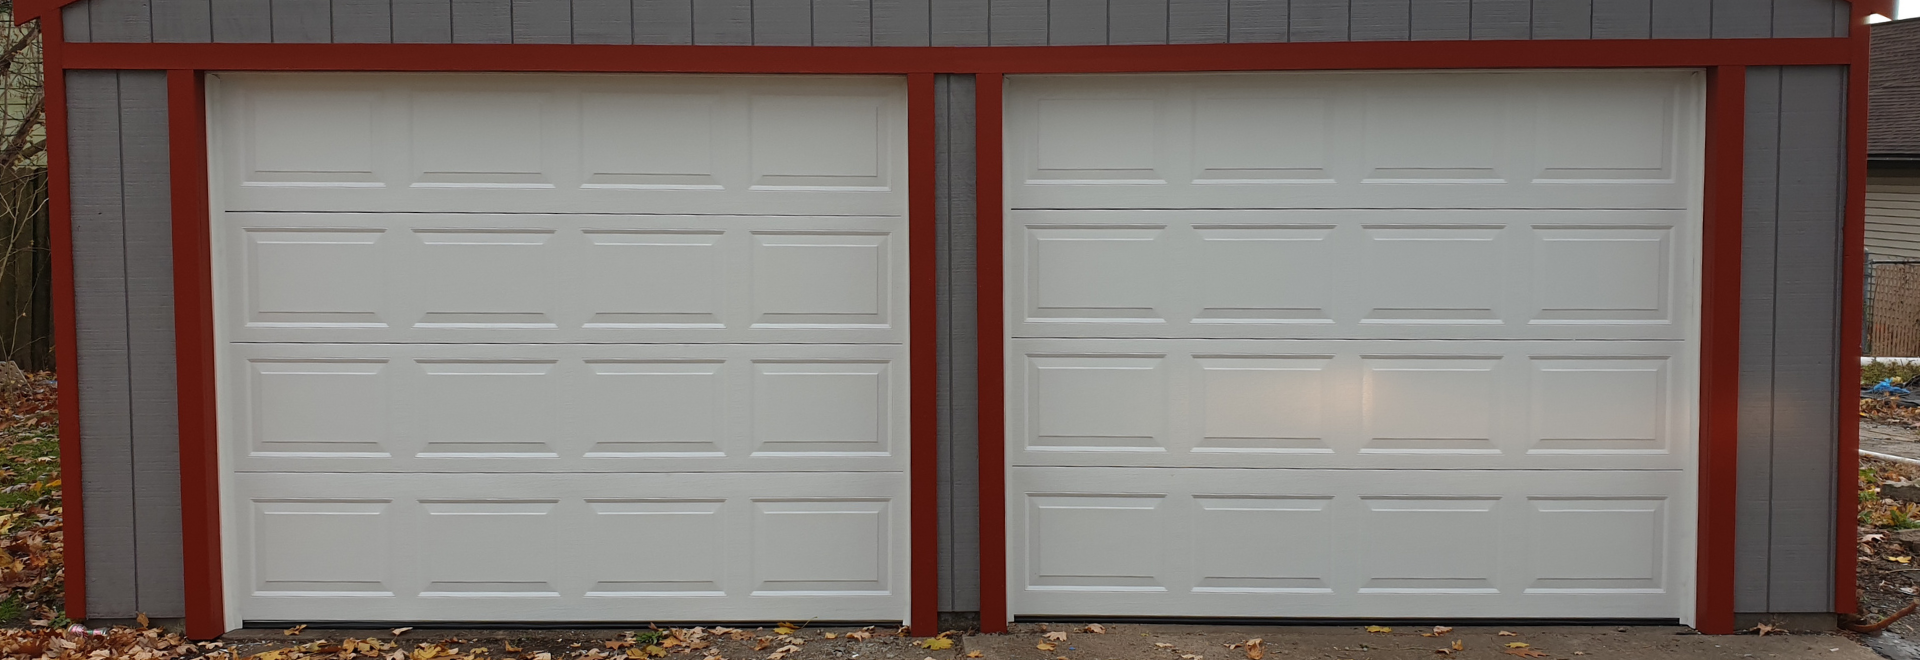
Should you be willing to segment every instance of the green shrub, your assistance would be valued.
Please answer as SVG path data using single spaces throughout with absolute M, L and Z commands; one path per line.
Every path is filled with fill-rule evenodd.
M 1867 387 L 1889 378 L 1899 378 L 1901 383 L 1910 383 L 1918 385 L 1915 381 L 1920 379 L 1920 363 L 1910 362 L 1887 362 L 1875 360 L 1861 366 L 1861 387 Z

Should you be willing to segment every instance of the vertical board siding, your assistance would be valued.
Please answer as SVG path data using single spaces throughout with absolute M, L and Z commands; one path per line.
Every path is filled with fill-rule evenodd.
M 930 46 L 932 20 L 929 3 L 924 0 L 871 0 L 872 46 Z
M 1774 292 L 1776 256 L 1780 67 L 1749 67 L 1746 85 L 1745 134 L 1742 222 L 1740 357 L 1738 388 L 1738 448 L 1735 565 L 1735 610 L 1742 612 L 1766 612 L 1770 556 L 1773 419 Z
M 1288 41 L 1289 17 L 1289 4 L 1285 2 L 1272 2 L 1264 0 L 1229 0 L 1227 26 L 1229 43 L 1275 43 Z
M 88 12 L 90 24 L 90 39 L 96 42 L 151 42 L 151 8 L 147 0 L 92 0 L 93 7 Z
M 1229 0 L 1169 0 L 1168 15 L 1168 43 L 1179 44 L 1225 43 L 1228 39 Z
M 1532 7 L 1532 25 L 1531 36 L 1535 39 L 1588 39 L 1592 37 L 1592 0 L 1534 0 Z
M 625 45 L 633 42 L 632 0 L 571 0 L 571 38 L 573 43 Z
M 1773 0 L 1772 7 L 1773 27 L 1771 36 L 1781 38 L 1826 37 L 1832 36 L 1834 28 L 1833 7 L 1830 0 Z
M 118 73 L 110 71 L 72 71 L 67 73 L 68 133 L 72 236 L 82 459 L 85 470 L 81 491 L 85 507 L 87 611 L 93 617 L 132 617 L 137 610 L 134 488 L 125 242 L 122 197 Z
M 810 0 L 751 0 L 752 43 L 756 45 L 777 46 L 802 46 L 811 45 L 812 10 Z
M 1348 0 L 1293 0 L 1290 10 L 1288 41 L 1293 42 L 1334 42 L 1349 41 L 1349 20 L 1351 13 Z
M 1168 43 L 1169 25 L 1169 0 L 1110 0 L 1108 7 L 1108 43 L 1116 45 L 1147 45 Z
M 1654 0 L 1652 7 L 1650 35 L 1654 38 L 1669 39 L 1696 39 L 1711 38 L 1712 31 L 1713 0 Z
M 1048 0 L 989 0 L 988 13 L 990 45 L 1044 45 L 1048 43 Z
M 991 22 L 989 17 L 991 0 L 902 0 L 910 2 L 927 2 L 931 46 L 981 46 L 990 45 Z
M 699 45 L 751 45 L 753 41 L 753 5 L 751 0 L 693 0 L 692 11 L 693 43 Z
M 211 4 L 209 0 L 151 0 L 152 28 L 152 40 L 156 42 L 177 43 L 204 43 L 212 40 Z
M 389 0 L 332 0 L 334 41 L 342 43 L 388 43 L 393 41 L 392 19 L 393 9 Z
M 633 0 L 633 43 L 638 44 L 661 45 L 688 45 L 693 43 L 693 6 L 690 0 Z
M 1772 0 L 1711 0 L 1711 38 L 1762 38 L 1772 35 Z M 1834 3 L 1841 6 L 1849 3 Z
M 486 43 L 497 44 L 510 43 L 512 38 L 511 0 L 452 0 L 452 39 L 454 43 Z
M 1054 45 L 1105 45 L 1108 40 L 1108 17 L 1107 0 L 1048 0 L 1047 5 L 1047 27 L 1048 43 Z
M 1592 39 L 1642 39 L 1651 37 L 1651 0 L 1593 0 L 1592 13 Z
M 393 41 L 397 43 L 452 43 L 452 21 L 451 0 L 391 0 Z
M 1736 560 L 1736 609 L 1745 612 L 1831 612 L 1833 583 L 1837 434 L 1838 355 L 1852 356 L 1848 338 L 1839 337 L 1839 266 L 1845 162 L 1845 67 L 1757 67 L 1750 70 L 1744 217 L 1740 433 Z
M 165 71 L 129 71 L 119 73 L 123 208 L 135 536 L 136 544 L 137 607 L 150 616 L 171 618 L 185 615 L 178 444 L 178 408 L 174 329 L 167 83 Z
M 269 0 L 210 0 L 210 12 L 213 22 L 211 31 L 214 42 L 251 43 L 271 42 L 273 29 Z
M 1532 9 L 1529 0 L 1473 0 L 1470 9 L 1471 38 L 1477 40 L 1523 40 L 1531 38 Z
M 277 43 L 323 43 L 332 41 L 331 4 L 328 0 L 271 0 L 272 39 Z
M 1403 41 L 1411 39 L 1411 0 L 1350 0 L 1351 15 L 1349 30 L 1350 38 L 1355 41 Z
M 532 44 L 564 44 L 572 42 L 573 34 L 572 4 L 570 0 L 511 0 L 510 11 L 513 43 Z
M 1410 0 L 1410 34 L 1412 40 L 1460 40 L 1469 39 L 1471 35 L 1471 0 Z
M 91 2 L 78 2 L 62 7 L 63 36 L 67 43 L 86 43 L 91 41 L 91 30 L 89 10 Z
M 1846 68 L 1842 67 L 1785 67 L 1781 73 L 1777 257 L 1775 273 L 1774 422 L 1771 553 L 1768 612 L 1832 612 L 1837 440 L 1838 355 L 1857 355 L 1856 345 L 1839 337 L 1839 261 L 1843 190 Z
M 969 75 L 940 76 L 937 157 L 937 230 L 939 234 L 939 285 L 936 298 L 940 313 L 939 351 L 940 415 L 941 571 L 940 606 L 941 611 L 975 611 L 979 610 L 978 412 L 975 254 L 974 77 Z
M 873 9 L 871 0 L 814 0 L 813 9 L 812 44 L 818 46 L 873 46 Z

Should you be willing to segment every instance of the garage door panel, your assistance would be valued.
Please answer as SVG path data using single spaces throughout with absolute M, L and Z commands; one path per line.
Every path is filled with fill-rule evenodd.
M 744 490 L 736 474 L 438 475 L 253 473 L 234 476 L 249 497 L 237 534 L 252 540 L 255 553 L 243 564 L 247 617 L 253 620 L 588 621 L 773 619 L 818 616 L 823 610 L 842 620 L 895 619 L 905 604 L 906 543 L 896 531 L 906 524 L 902 476 L 882 473 L 761 474 Z
M 907 299 L 905 221 L 900 217 L 812 217 L 716 216 L 228 213 L 219 252 L 227 268 L 250 276 L 222 282 L 238 309 L 226 315 L 228 336 L 238 341 L 474 342 L 725 342 L 762 341 L 903 342 Z
M 1677 304 L 1693 287 L 1693 234 L 1684 211 L 1448 210 L 1339 210 L 1283 211 L 1185 209 L 1011 211 L 1005 250 L 1022 265 L 1008 291 L 1013 336 L 1030 337 L 1356 338 L 1537 339 L 1683 339 L 1694 310 Z
M 534 213 L 556 211 L 623 213 L 638 208 L 667 213 L 888 213 L 904 204 L 904 85 L 885 78 L 536 75 L 307 75 L 298 77 L 228 73 L 215 78 L 215 150 L 222 155 L 217 188 L 228 210 Z
M 1672 577 L 1680 562 L 1667 541 L 1686 521 L 1668 494 L 1683 478 L 1679 471 L 1502 472 L 1497 481 L 1476 471 L 1207 470 L 1204 479 L 1178 478 L 1169 469 L 1015 467 L 1010 474 L 1016 506 L 1010 508 L 1011 587 L 1021 612 L 1033 615 L 1152 615 L 1172 611 L 1194 616 L 1429 617 L 1677 616 Z M 1071 553 L 1074 544 L 1100 546 L 1100 552 Z
M 1009 343 L 1007 404 L 1013 465 L 1419 468 L 1436 467 L 1515 469 L 1665 469 L 1682 467 L 1692 451 L 1692 413 L 1671 403 L 1677 392 L 1691 391 L 1692 355 L 1678 342 L 1621 342 L 1157 340 L 1020 339 Z
M 1024 76 L 1010 81 L 1008 122 L 1008 204 L 1013 208 L 1335 208 L 1361 197 L 1376 208 L 1689 208 L 1690 140 L 1697 140 L 1697 74 L 1690 72 L 1565 72 L 1557 78 L 1486 72 L 1431 73 Z
M 242 344 L 229 367 L 231 428 L 246 429 L 244 444 L 233 447 L 232 465 L 243 471 L 484 471 L 488 472 L 794 470 L 903 470 L 908 425 L 903 406 L 908 388 L 904 347 L 889 345 L 298 345 Z

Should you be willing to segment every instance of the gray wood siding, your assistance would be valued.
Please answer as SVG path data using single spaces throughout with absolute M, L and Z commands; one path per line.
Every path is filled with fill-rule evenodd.
M 69 42 L 311 42 L 664 44 L 826 46 L 1118 45 L 1314 41 L 1719 38 L 1846 36 L 1846 0 L 395 0 L 82 0 L 65 11 L 66 37 Z
M 1870 169 L 1865 207 L 1866 223 L 1866 245 L 1868 252 L 1876 258 L 1893 258 L 1920 259 L 1920 169 Z
M 1838 278 L 1844 181 L 1845 67 L 1756 67 L 1749 70 L 1743 222 L 1741 354 L 1736 571 L 1736 611 L 1757 613 L 1828 612 L 1832 607 L 1838 410 L 1838 356 L 1857 354 L 1857 346 L 1838 336 L 1840 283 Z
M 940 239 L 936 303 L 940 316 L 938 346 L 939 415 L 940 569 L 940 611 L 975 611 L 979 610 L 978 407 L 975 236 L 976 227 L 974 90 L 975 78 L 970 75 L 943 75 L 936 78 L 937 124 L 936 231 Z
M 165 72 L 76 71 L 68 73 L 69 151 L 71 161 L 73 252 L 75 268 L 83 479 L 87 542 L 88 614 L 97 617 L 130 617 L 140 611 L 159 618 L 183 615 L 183 595 L 172 294 L 171 232 Z

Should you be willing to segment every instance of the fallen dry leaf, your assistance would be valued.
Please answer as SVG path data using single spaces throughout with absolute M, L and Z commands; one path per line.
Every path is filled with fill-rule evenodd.
M 1513 632 L 1505 631 L 1500 631 L 1496 634 L 1499 636 L 1508 637 L 1518 636 L 1518 634 Z
M 1052 651 L 1056 649 L 1056 645 L 1048 642 L 1041 642 L 1037 644 L 1035 648 L 1044 651 Z
M 873 635 L 872 631 L 862 630 L 848 633 L 845 635 L 847 639 L 858 641 L 863 641 L 871 639 Z
M 1438 637 L 1450 633 L 1454 628 L 1447 626 L 1435 626 L 1430 633 L 1422 633 L 1422 637 Z
M 954 644 L 953 640 L 945 636 L 941 636 L 929 639 L 919 645 L 928 650 L 944 650 L 951 649 Z
M 136 620 L 139 627 L 143 629 L 151 627 L 151 623 L 147 614 L 143 612 L 136 613 Z
M 1181 657 L 1182 660 L 1203 660 L 1203 656 L 1195 654 L 1182 654 Z
M 1768 634 L 1778 632 L 1778 628 L 1766 623 L 1760 623 L 1754 629 L 1760 637 Z
M 1390 627 L 1375 625 L 1366 625 L 1366 631 L 1370 633 L 1391 633 L 1392 629 Z
M 302 633 L 307 628 L 307 624 L 301 624 L 285 630 L 284 629 L 283 634 L 289 636 L 296 636 Z
M 970 658 L 979 658 L 984 656 L 982 651 L 975 650 L 968 653 L 963 657 Z
M 1511 642 L 1506 644 L 1506 647 L 1511 648 L 1526 648 L 1530 646 L 1530 644 L 1525 642 Z
M 1153 643 L 1154 647 L 1165 649 L 1171 649 L 1174 645 L 1170 643 Z
M 391 629 L 391 633 L 395 636 L 399 636 L 413 629 L 412 627 L 404 627 L 400 628 Z
M 1101 624 L 1093 623 L 1094 624 L 1089 624 L 1084 628 L 1084 632 L 1096 634 L 1103 634 L 1106 632 L 1104 628 Z
M 782 622 L 777 625 L 774 630 L 777 633 L 781 635 L 789 635 L 797 631 L 799 627 L 794 625 L 794 624 Z
M 1264 649 L 1264 644 L 1261 638 L 1248 639 L 1244 644 L 1247 660 L 1262 660 L 1265 654 Z
M 1068 633 L 1056 631 L 1054 632 L 1048 632 L 1043 635 L 1048 641 L 1066 642 L 1068 638 Z
M 504 642 L 504 651 L 511 653 L 518 653 L 523 651 L 524 649 L 515 646 L 510 642 Z
M 1515 656 L 1529 658 L 1536 658 L 1549 657 L 1545 653 L 1529 648 L 1511 648 L 1504 650 L 1504 653 Z
M 1909 564 L 1912 560 L 1912 556 L 1890 556 L 1885 558 L 1889 561 L 1905 564 Z
M 823 634 L 823 638 L 830 640 L 837 639 L 838 635 L 832 632 L 827 632 Z

